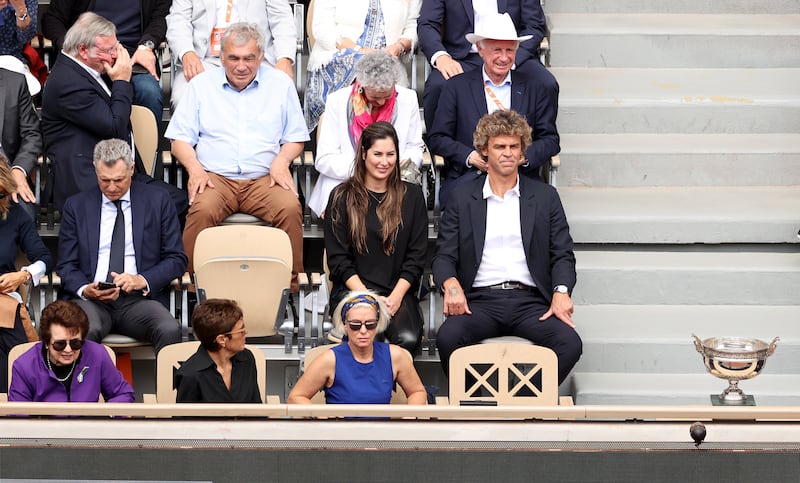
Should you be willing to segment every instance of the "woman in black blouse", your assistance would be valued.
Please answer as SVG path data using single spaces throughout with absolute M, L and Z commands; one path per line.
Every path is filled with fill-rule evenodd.
M 358 143 L 353 176 L 335 189 L 331 194 L 324 219 L 325 245 L 331 280 L 333 284 L 330 307 L 335 307 L 347 291 L 369 289 L 382 296 L 392 318 L 385 335 L 389 342 L 399 345 L 414 354 L 420 348 L 423 322 L 422 314 L 416 294 L 426 257 L 428 219 L 425 201 L 419 186 L 401 181 L 398 159 L 398 137 L 392 125 L 385 122 L 376 122 L 365 128 Z
M 196 306 L 192 316 L 192 327 L 201 344 L 196 353 L 185 362 L 175 374 L 174 385 L 177 389 L 176 402 L 181 403 L 201 402 L 212 403 L 258 403 L 262 402 L 257 382 L 257 372 L 254 358 L 251 352 L 245 348 L 246 330 L 241 309 L 234 300 L 210 299 Z

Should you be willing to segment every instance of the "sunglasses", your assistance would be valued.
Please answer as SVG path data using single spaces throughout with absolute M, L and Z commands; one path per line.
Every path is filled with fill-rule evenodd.
M 362 326 L 371 331 L 376 329 L 378 324 L 378 320 L 370 320 L 366 321 L 347 321 L 349 328 L 353 331 L 361 331 Z
M 246 327 L 241 327 L 243 328 L 221 334 L 221 335 L 226 336 L 231 336 L 237 334 L 242 333 L 246 331 Z
M 83 339 L 74 338 L 68 341 L 66 340 L 57 340 L 51 341 L 51 345 L 55 351 L 62 351 L 66 349 L 67 344 L 69 344 L 70 348 L 76 351 L 81 349 L 84 343 Z
M 2 192 L 0 192 L 0 200 L 3 199 L 8 196 L 8 193 Z

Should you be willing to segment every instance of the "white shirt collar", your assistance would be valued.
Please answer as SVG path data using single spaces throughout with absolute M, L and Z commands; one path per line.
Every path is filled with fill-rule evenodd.
M 504 198 L 502 198 L 494 194 L 491 188 L 489 180 L 489 176 L 487 174 L 483 187 L 482 194 L 484 199 L 494 198 L 499 200 Z M 506 194 L 511 193 L 515 193 L 518 198 L 521 197 L 519 186 L 519 175 L 517 175 L 517 179 L 514 187 L 507 191 Z
M 485 66 L 483 66 L 481 70 L 482 75 L 484 83 L 484 85 L 488 85 L 498 87 L 512 84 L 511 83 L 511 71 L 510 69 L 506 76 L 500 84 L 495 85 L 492 81 L 488 76 L 485 70 Z

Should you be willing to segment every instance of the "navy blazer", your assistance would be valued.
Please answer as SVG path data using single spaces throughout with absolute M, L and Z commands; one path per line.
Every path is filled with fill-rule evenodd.
M 473 134 L 480 118 L 488 113 L 483 78 L 483 68 L 478 68 L 454 77 L 447 81 L 442 91 L 433 125 L 428 134 L 428 143 L 432 152 L 444 157 L 446 163 L 445 184 L 471 170 L 465 164 L 466 159 L 473 150 Z M 512 71 L 511 76 L 512 87 L 511 100 L 511 108 L 525 117 L 532 129 L 532 142 L 525 153 L 528 163 L 520 167 L 520 171 L 538 178 L 539 168 L 560 151 L 560 140 L 556 125 L 558 107 L 557 98 L 549 94 L 547 90 L 523 74 Z
M 86 70 L 74 60 L 63 55 L 58 57 L 43 90 L 42 107 L 42 128 L 45 152 L 52 164 L 48 179 L 48 201 L 51 193 L 57 209 L 61 209 L 68 196 L 97 186 L 96 174 L 92 163 L 95 144 L 101 140 L 113 138 L 129 140 L 131 131 L 130 120 L 133 92 L 132 85 L 126 81 L 119 80 L 112 83 L 110 97 Z
M 418 20 L 418 39 L 420 47 L 429 61 L 434 53 L 445 50 L 456 60 L 464 59 L 469 53 L 472 45 L 465 38 L 466 34 L 474 32 L 474 12 L 472 0 L 423 0 Z M 531 58 L 538 59 L 538 48 L 546 32 L 546 23 L 544 14 L 539 0 L 497 0 L 498 12 L 510 14 L 519 35 L 533 35 L 532 39 L 522 42 L 516 56 L 516 65 L 519 66 Z
M 571 292 L 576 282 L 575 259 L 572 240 L 564 211 L 558 194 L 554 188 L 540 181 L 519 176 L 520 198 L 521 236 L 529 270 L 536 285 L 550 302 L 555 285 L 566 285 Z M 453 191 L 451 198 L 442 216 L 432 268 L 435 282 L 440 286 L 451 277 L 457 278 L 465 292 L 469 293 L 474 282 L 482 257 L 486 234 L 486 224 L 487 210 L 482 191 L 486 176 L 481 176 L 469 183 L 463 184 Z
M 134 248 L 138 272 L 148 281 L 151 291 L 148 296 L 169 308 L 169 288 L 171 281 L 183 275 L 187 266 L 187 258 L 184 251 L 181 232 L 174 204 L 166 190 L 160 187 L 134 181 L 131 185 L 131 219 Z M 71 197 L 65 203 L 62 214 L 59 238 L 57 271 L 62 281 L 62 298 L 77 298 L 77 290 L 84 285 L 93 282 L 98 261 L 102 199 L 101 191 L 96 187 Z
M 42 148 L 42 140 L 39 128 L 39 119 L 36 114 L 24 75 L 0 68 L 0 110 L 3 114 L 0 118 L 0 128 L 2 149 L 6 154 L 11 166 L 18 166 L 24 169 L 29 176 L 33 171 Z

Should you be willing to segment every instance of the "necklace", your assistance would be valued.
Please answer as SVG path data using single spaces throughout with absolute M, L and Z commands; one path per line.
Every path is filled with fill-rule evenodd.
M 64 382 L 68 380 L 71 376 L 73 372 L 77 362 L 77 357 L 76 359 L 73 363 L 71 368 L 69 372 L 63 379 L 58 377 L 59 376 L 55 376 L 58 381 L 60 382 Z M 55 375 L 55 373 L 53 370 L 49 356 L 50 355 L 46 355 L 47 365 L 51 372 Z
M 379 197 L 374 193 L 368 189 L 367 191 L 370 197 L 376 201 L 378 205 L 383 204 L 381 203 L 385 200 L 386 194 L 387 193 L 381 193 L 382 197 Z

